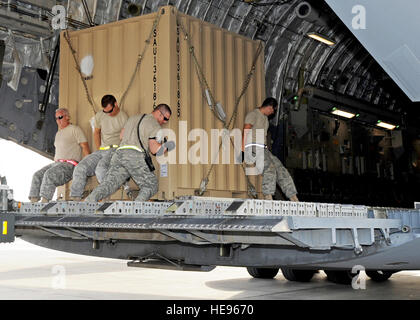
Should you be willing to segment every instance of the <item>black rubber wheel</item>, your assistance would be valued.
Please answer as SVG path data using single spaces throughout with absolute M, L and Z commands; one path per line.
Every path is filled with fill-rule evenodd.
M 366 275 L 372 280 L 376 282 L 382 282 L 387 280 L 391 277 L 394 272 L 393 271 L 385 270 L 366 270 Z
M 247 267 L 247 270 L 250 275 L 255 278 L 267 279 L 271 279 L 273 278 L 278 274 L 279 268 L 263 268 L 251 267 Z
M 324 271 L 327 275 L 327 279 L 332 282 L 339 284 L 341 284 L 348 285 L 352 283 L 352 279 L 357 275 L 350 272 L 352 271 L 348 270 L 324 270 Z
M 286 279 L 290 281 L 305 282 L 309 282 L 313 277 L 313 275 L 317 272 L 314 270 L 302 270 L 294 269 L 286 267 L 281 267 L 281 270 L 283 275 Z

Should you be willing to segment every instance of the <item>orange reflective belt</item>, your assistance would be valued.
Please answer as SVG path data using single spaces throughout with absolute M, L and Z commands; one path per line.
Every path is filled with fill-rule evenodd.
M 69 163 L 75 166 L 77 166 L 78 162 L 74 160 L 60 159 L 58 159 L 57 162 L 64 162 Z

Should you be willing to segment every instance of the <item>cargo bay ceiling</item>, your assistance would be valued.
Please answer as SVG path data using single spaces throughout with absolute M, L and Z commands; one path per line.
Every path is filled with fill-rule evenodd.
M 52 141 L 56 127 L 52 115 L 58 104 L 58 64 L 54 60 L 57 37 L 50 25 L 53 15 L 51 9 L 56 4 L 62 4 L 67 10 L 67 19 L 70 29 L 80 29 L 154 12 L 161 6 L 172 5 L 184 13 L 245 36 L 265 43 L 266 93 L 285 103 L 289 97 L 299 92 L 309 96 L 316 94 L 325 102 L 318 105 L 320 109 L 330 108 L 334 103 L 345 102 L 374 115 L 382 115 L 406 128 L 416 128 L 418 119 L 417 104 L 413 103 L 350 31 L 325 1 L 277 0 L 121 0 L 72 0 L 64 1 L 42 0 L 0 0 L 0 41 L 0 56 L 2 43 L 5 49 L 2 70 L 3 79 L 0 91 L 2 106 L 0 110 L 0 137 L 13 140 L 46 155 L 53 154 Z M 312 32 L 324 35 L 335 42 L 335 46 L 329 46 L 306 36 Z M 48 73 L 55 66 L 54 77 L 48 77 Z

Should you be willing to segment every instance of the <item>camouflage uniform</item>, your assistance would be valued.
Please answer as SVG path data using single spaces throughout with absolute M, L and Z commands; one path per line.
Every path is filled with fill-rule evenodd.
M 117 150 L 112 157 L 110 167 L 104 181 L 96 188 L 92 192 L 85 200 L 91 202 L 98 201 L 114 193 L 130 176 L 139 187 L 140 191 L 135 201 L 148 201 L 158 190 L 158 180 L 154 173 L 150 171 L 144 159 L 144 154 L 138 151 L 129 149 L 127 150 Z
M 84 158 L 77 166 L 74 171 L 70 195 L 72 197 L 81 198 L 87 181 L 87 177 L 95 175 L 99 183 L 103 181 L 108 170 L 111 158 L 116 149 L 113 146 L 117 147 L 120 143 L 120 133 L 128 118 L 127 114 L 121 109 L 116 116 L 111 116 L 107 115 L 102 112 L 98 112 L 95 116 L 95 128 L 100 129 L 101 131 L 101 144 L 100 149 Z
M 48 200 L 52 200 L 56 187 L 63 185 L 71 180 L 74 168 L 76 168 L 72 164 L 64 162 L 55 162 L 48 165 L 37 171 L 33 176 L 29 196 L 29 198 L 37 198 L 42 197 Z
M 96 177 L 99 183 L 103 181 L 108 170 L 110 161 L 112 156 L 116 149 L 112 148 L 107 150 L 98 150 L 86 157 L 78 164 L 74 170 L 70 196 L 75 197 L 82 197 L 82 196 L 88 177 L 96 175 Z
M 272 154 L 267 148 L 262 148 L 267 144 L 266 137 L 269 125 L 267 116 L 263 115 L 258 109 L 254 109 L 246 115 L 245 124 L 251 124 L 252 128 L 251 131 L 252 135 L 248 135 L 248 140 L 245 146 L 245 159 L 246 163 L 256 163 L 256 167 L 258 174 L 263 174 L 262 189 L 263 195 L 274 195 L 276 188 L 276 182 L 288 199 L 297 194 L 297 191 L 293 180 L 288 171 L 277 157 Z M 262 141 L 257 141 L 256 131 L 257 130 L 264 130 L 264 144 L 263 146 Z M 259 142 L 260 147 L 250 146 L 247 147 L 247 143 L 250 143 L 255 144 Z
M 143 115 L 136 115 L 129 118 L 124 128 L 124 133 L 120 148 L 116 150 L 112 157 L 110 167 L 104 180 L 98 187 L 93 190 L 86 200 L 92 202 L 102 200 L 115 192 L 125 181 L 131 177 L 140 189 L 140 191 L 135 201 L 148 201 L 158 190 L 158 180 L 154 173 L 150 171 L 145 161 L 145 154 L 140 144 L 137 132 L 139 122 Z M 148 142 L 150 138 L 155 138 L 159 143 L 162 139 L 159 133 L 161 127 L 153 116 L 150 114 L 144 116 L 139 129 L 140 138 L 144 147 L 148 152 Z
M 266 148 L 264 151 L 264 166 L 262 186 L 262 191 L 264 195 L 274 195 L 276 188 L 276 183 L 278 184 L 283 192 L 288 199 L 297 194 L 297 191 L 295 185 L 291 176 L 287 169 L 283 165 L 279 159 L 275 156 Z
M 80 145 L 81 143 L 85 143 L 88 141 L 80 127 L 70 124 L 63 129 L 59 129 L 56 134 L 54 144 L 56 150 L 54 158 L 55 162 L 42 168 L 33 175 L 29 198 L 39 198 L 40 196 L 48 200 L 51 200 L 55 192 L 55 188 L 68 182 L 72 179 L 72 175 L 75 168 L 73 164 L 66 162 L 59 162 L 65 160 L 76 163 L 82 159 L 82 149 Z
M 108 150 L 103 150 L 102 158 L 99 161 L 96 167 L 95 172 L 96 177 L 99 183 L 100 183 L 104 180 L 108 170 L 109 169 L 111 160 L 116 150 L 116 148 L 112 148 Z

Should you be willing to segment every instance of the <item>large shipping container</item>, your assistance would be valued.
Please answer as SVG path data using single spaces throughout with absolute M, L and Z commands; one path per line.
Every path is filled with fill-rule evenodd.
M 94 112 L 101 112 L 100 100 L 104 94 L 113 94 L 119 103 L 126 92 L 122 108 L 129 116 L 140 113 L 150 113 L 158 103 L 167 103 L 172 109 L 172 118 L 164 127 L 172 130 L 176 135 L 177 148 L 169 155 L 176 158 L 176 164 L 161 165 L 155 160 L 156 173 L 159 178 L 159 191 L 155 199 L 172 199 L 179 196 L 196 194 L 203 178 L 207 176 L 213 160 L 210 146 L 219 144 L 212 137 L 212 129 L 222 129 L 224 125 L 209 107 L 204 89 L 206 82 L 213 97 L 212 105 L 218 101 L 223 108 L 228 123 L 234 113 L 235 102 L 240 95 L 255 60 L 255 67 L 246 90 L 239 102 L 236 119 L 229 128 L 242 130 L 246 113 L 259 106 L 265 97 L 264 62 L 264 47 L 260 41 L 255 41 L 178 12 L 175 7 L 165 6 L 155 13 L 108 24 L 68 33 L 73 54 L 62 32 L 60 46 L 60 86 L 59 105 L 69 109 L 73 124 L 79 125 L 88 137 L 90 148 L 94 150 L 92 120 Z M 219 164 L 214 165 L 204 196 L 231 197 L 247 197 L 247 184 L 243 166 L 234 163 L 235 153 L 233 145 L 229 144 L 227 148 L 222 148 L 219 158 Z M 261 196 L 261 177 L 248 176 Z M 222 151 L 227 152 L 230 147 L 230 164 L 222 164 Z M 70 185 L 66 185 L 58 190 L 66 199 Z M 129 87 L 139 57 L 142 53 L 140 66 Z M 201 128 L 205 130 L 208 137 L 190 131 Z M 201 162 L 193 164 L 191 160 L 194 155 L 201 156 Z M 90 105 L 84 82 L 95 105 Z M 91 66 L 93 61 L 92 73 L 86 71 L 85 65 Z M 79 73 L 77 65 L 82 66 L 83 73 Z

